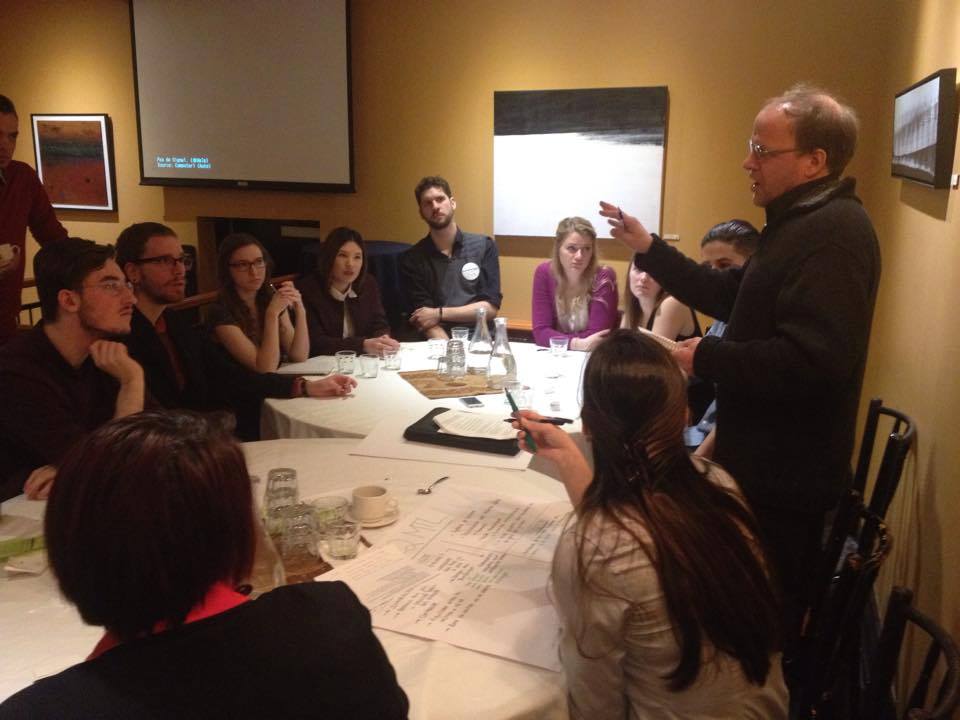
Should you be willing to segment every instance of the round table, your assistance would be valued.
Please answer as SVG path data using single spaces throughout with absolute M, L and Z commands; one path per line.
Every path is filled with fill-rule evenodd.
M 562 674 L 442 643 L 379 629 L 375 629 L 410 701 L 412 720 L 452 720 L 472 718 L 505 719 L 558 719 L 567 717 Z M 434 496 L 417 495 L 416 490 L 443 474 L 451 476 L 433 492 L 458 485 L 551 501 L 567 497 L 560 482 L 533 470 L 521 472 L 463 466 L 447 467 L 433 463 L 410 461 L 400 463 L 384 459 L 348 455 L 357 441 L 344 439 L 262 441 L 243 445 L 250 473 L 265 479 L 270 468 L 282 466 L 297 469 L 302 498 L 325 494 L 349 495 L 351 487 L 370 483 L 385 484 L 398 500 L 401 514 L 433 500 Z M 101 630 L 84 625 L 74 608 L 61 599 L 49 569 L 39 576 L 6 574 L 0 581 L 0 700 L 40 677 L 52 674 L 83 660 L 101 635 Z M 3 504 L 5 514 L 41 517 L 44 503 L 28 501 L 21 495 Z M 389 529 L 364 529 L 364 536 L 374 545 Z M 254 491 L 262 494 L 262 482 Z
M 412 422 L 436 407 L 464 408 L 456 398 L 429 400 L 394 371 L 387 371 L 381 366 L 377 378 L 357 377 L 358 385 L 353 394 L 345 398 L 320 398 L 267 399 L 263 404 L 261 418 L 261 435 L 262 439 L 336 437 L 365 438 L 384 416 L 402 413 Z M 578 419 L 580 412 L 580 381 L 587 352 L 569 351 L 561 358 L 554 358 L 548 350 L 529 343 L 511 342 L 511 348 L 517 361 L 518 379 L 532 389 L 532 408 L 545 415 L 555 415 Z M 403 343 L 401 351 L 401 370 L 423 370 L 436 368 L 436 359 L 428 358 L 427 342 Z M 483 404 L 480 412 L 503 413 L 505 418 L 511 413 L 502 393 L 476 396 Z M 329 358 L 317 358 L 318 366 L 329 366 Z M 555 369 L 560 371 L 560 377 L 550 378 Z M 579 422 L 569 428 L 575 432 L 580 429 Z

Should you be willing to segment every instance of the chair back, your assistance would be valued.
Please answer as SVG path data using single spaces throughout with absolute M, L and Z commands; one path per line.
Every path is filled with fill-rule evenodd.
M 904 716 L 907 720 L 950 720 L 960 703 L 960 652 L 954 639 L 941 627 L 925 614 L 912 607 L 912 592 L 906 588 L 894 587 L 890 596 L 878 645 L 867 684 L 864 689 L 858 717 L 864 719 L 892 716 L 894 704 L 891 690 L 907 622 L 913 623 L 930 637 L 931 643 L 918 678 L 910 694 Z M 945 662 L 945 668 L 932 709 L 926 710 L 928 691 L 941 654 Z
M 811 603 L 801 636 L 799 681 L 795 688 L 794 716 L 801 718 L 824 718 L 844 716 L 838 706 L 851 700 L 847 697 L 840 697 L 838 692 L 853 686 L 846 680 L 855 672 L 861 620 L 879 570 L 890 549 L 892 540 L 882 519 L 863 505 L 859 493 L 851 489 L 840 506 L 816 582 L 817 594 Z M 854 544 L 846 539 L 851 537 L 860 539 Z
M 865 491 L 874 449 L 879 420 L 881 415 L 893 418 L 893 425 L 886 444 L 869 503 L 869 510 L 884 518 L 898 486 L 906 458 L 915 440 L 916 428 L 911 418 L 897 410 L 882 406 L 881 398 L 873 398 L 869 404 L 852 488 L 863 495 Z

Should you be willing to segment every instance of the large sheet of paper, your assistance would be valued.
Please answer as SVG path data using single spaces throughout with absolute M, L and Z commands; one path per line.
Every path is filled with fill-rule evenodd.
M 424 413 L 413 415 L 397 413 L 383 418 L 363 440 L 351 451 L 351 455 L 359 455 L 395 459 L 416 460 L 449 464 L 524 470 L 529 465 L 532 456 L 528 452 L 522 451 L 513 456 L 502 455 L 409 441 L 403 438 L 404 430 Z M 497 422 L 501 422 L 505 414 L 496 414 Z
M 499 496 L 468 489 L 448 487 L 431 505 L 403 518 L 390 535 L 358 558 L 317 579 L 345 581 L 370 610 L 374 627 L 442 641 L 458 646 L 558 671 L 559 622 L 547 590 L 553 552 L 571 508 L 568 501 L 549 502 Z

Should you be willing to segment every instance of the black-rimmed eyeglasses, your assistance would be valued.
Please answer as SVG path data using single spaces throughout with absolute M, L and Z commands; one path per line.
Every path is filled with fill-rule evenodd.
M 237 261 L 228 263 L 230 268 L 245 272 L 248 272 L 252 269 L 258 271 L 262 270 L 265 266 L 265 259 L 261 257 L 251 261 Z
M 169 255 L 153 256 L 132 261 L 136 264 L 143 264 L 147 263 L 161 265 L 169 269 L 173 268 L 178 264 L 182 264 L 185 270 L 190 270 L 193 266 L 194 262 L 192 256 L 184 255 L 177 256 Z

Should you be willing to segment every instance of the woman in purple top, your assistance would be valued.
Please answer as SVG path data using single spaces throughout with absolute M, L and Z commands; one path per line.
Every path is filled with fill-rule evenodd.
M 617 283 L 615 270 L 606 266 L 598 266 L 596 248 L 596 231 L 589 221 L 580 217 L 568 217 L 558 224 L 552 259 L 538 266 L 534 274 L 532 306 L 532 320 L 534 341 L 539 345 L 548 346 L 551 337 L 569 337 L 569 349 L 590 351 L 618 322 Z

